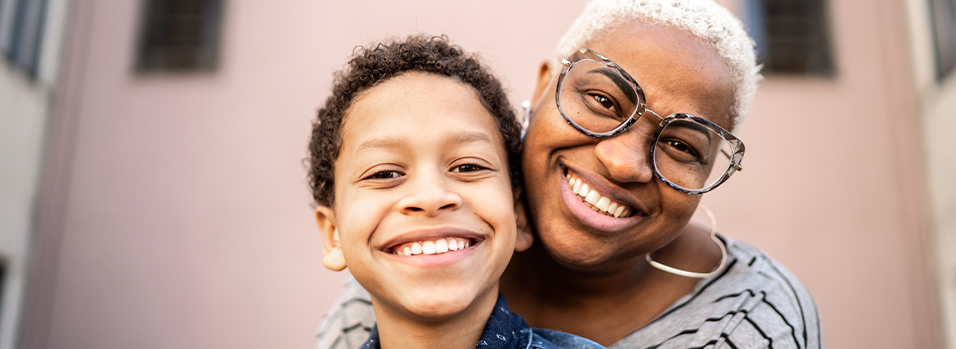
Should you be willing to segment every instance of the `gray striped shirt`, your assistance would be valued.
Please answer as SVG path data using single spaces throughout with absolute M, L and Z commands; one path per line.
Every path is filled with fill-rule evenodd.
M 728 247 L 728 266 L 718 274 L 699 281 L 692 292 L 679 299 L 655 319 L 614 344 L 609 348 L 807 348 L 824 348 L 821 326 L 816 306 L 809 292 L 798 279 L 781 265 L 755 248 L 722 236 Z M 341 294 L 326 315 L 319 329 L 317 349 L 353 349 L 361 345 L 367 338 L 375 320 L 369 295 L 353 278 L 347 282 Z

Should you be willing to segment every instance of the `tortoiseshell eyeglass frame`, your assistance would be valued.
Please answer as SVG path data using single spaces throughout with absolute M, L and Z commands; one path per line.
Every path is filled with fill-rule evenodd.
M 656 177 L 671 187 L 681 192 L 692 195 L 704 194 L 713 190 L 725 182 L 735 173 L 743 169 L 741 164 L 745 149 L 743 142 L 733 134 L 707 119 L 695 115 L 684 113 L 673 113 L 663 118 L 655 112 L 646 108 L 646 100 L 642 88 L 630 74 L 618 65 L 606 57 L 588 48 L 582 48 L 569 57 L 561 60 L 563 67 L 559 77 L 555 93 L 556 105 L 561 115 L 568 124 L 584 134 L 593 138 L 610 138 L 623 132 L 636 122 L 647 111 L 659 119 L 657 130 L 653 136 L 654 141 L 650 144 L 649 157 L 653 166 Z M 560 97 L 569 71 L 578 64 L 586 61 L 592 61 L 616 70 L 628 83 L 634 90 L 637 100 L 635 109 L 629 117 L 616 127 L 606 132 L 595 132 L 587 129 L 575 122 L 567 115 L 562 106 Z M 668 180 L 660 173 L 655 160 L 655 150 L 661 134 L 664 128 L 675 121 L 694 122 L 710 130 L 721 137 L 730 145 L 732 152 L 728 153 L 721 149 L 721 154 L 730 159 L 729 165 L 723 172 L 720 178 L 702 189 L 691 189 L 682 187 Z

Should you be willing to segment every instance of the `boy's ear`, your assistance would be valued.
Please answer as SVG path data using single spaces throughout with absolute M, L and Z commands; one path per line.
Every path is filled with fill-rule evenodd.
M 324 206 L 318 206 L 315 212 L 317 223 L 322 235 L 322 243 L 323 265 L 327 268 L 334 271 L 340 271 L 346 268 L 346 265 L 334 216 L 334 212 L 331 208 Z
M 522 192 L 520 188 L 515 191 L 514 209 L 517 227 L 515 247 L 515 251 L 519 252 L 527 250 L 533 244 L 533 235 L 531 232 L 530 226 L 526 212 L 525 206 L 521 196 Z
M 551 78 L 551 69 L 549 61 L 543 61 L 539 68 L 539 74 L 536 86 L 534 92 L 532 101 L 536 101 L 540 98 L 547 88 L 550 82 Z

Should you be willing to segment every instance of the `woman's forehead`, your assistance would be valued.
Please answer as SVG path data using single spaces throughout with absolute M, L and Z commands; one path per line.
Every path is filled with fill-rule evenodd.
M 648 106 L 659 113 L 666 114 L 677 112 L 691 113 L 709 119 L 727 129 L 732 129 L 731 119 L 734 90 L 733 75 L 729 68 L 716 52 L 694 35 L 672 27 L 641 23 L 618 25 L 585 45 L 614 61 L 630 74 L 642 88 L 646 94 Z

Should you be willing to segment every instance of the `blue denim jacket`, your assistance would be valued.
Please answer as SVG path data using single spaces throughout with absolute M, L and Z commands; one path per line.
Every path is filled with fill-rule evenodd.
M 519 315 L 511 313 L 503 296 L 499 291 L 496 304 L 476 346 L 476 349 L 560 349 L 565 348 L 588 349 L 601 349 L 606 348 L 585 338 L 558 331 L 542 329 L 531 329 L 524 319 Z M 372 328 L 369 339 L 359 348 L 363 349 L 380 349 L 379 337 L 376 325 Z

